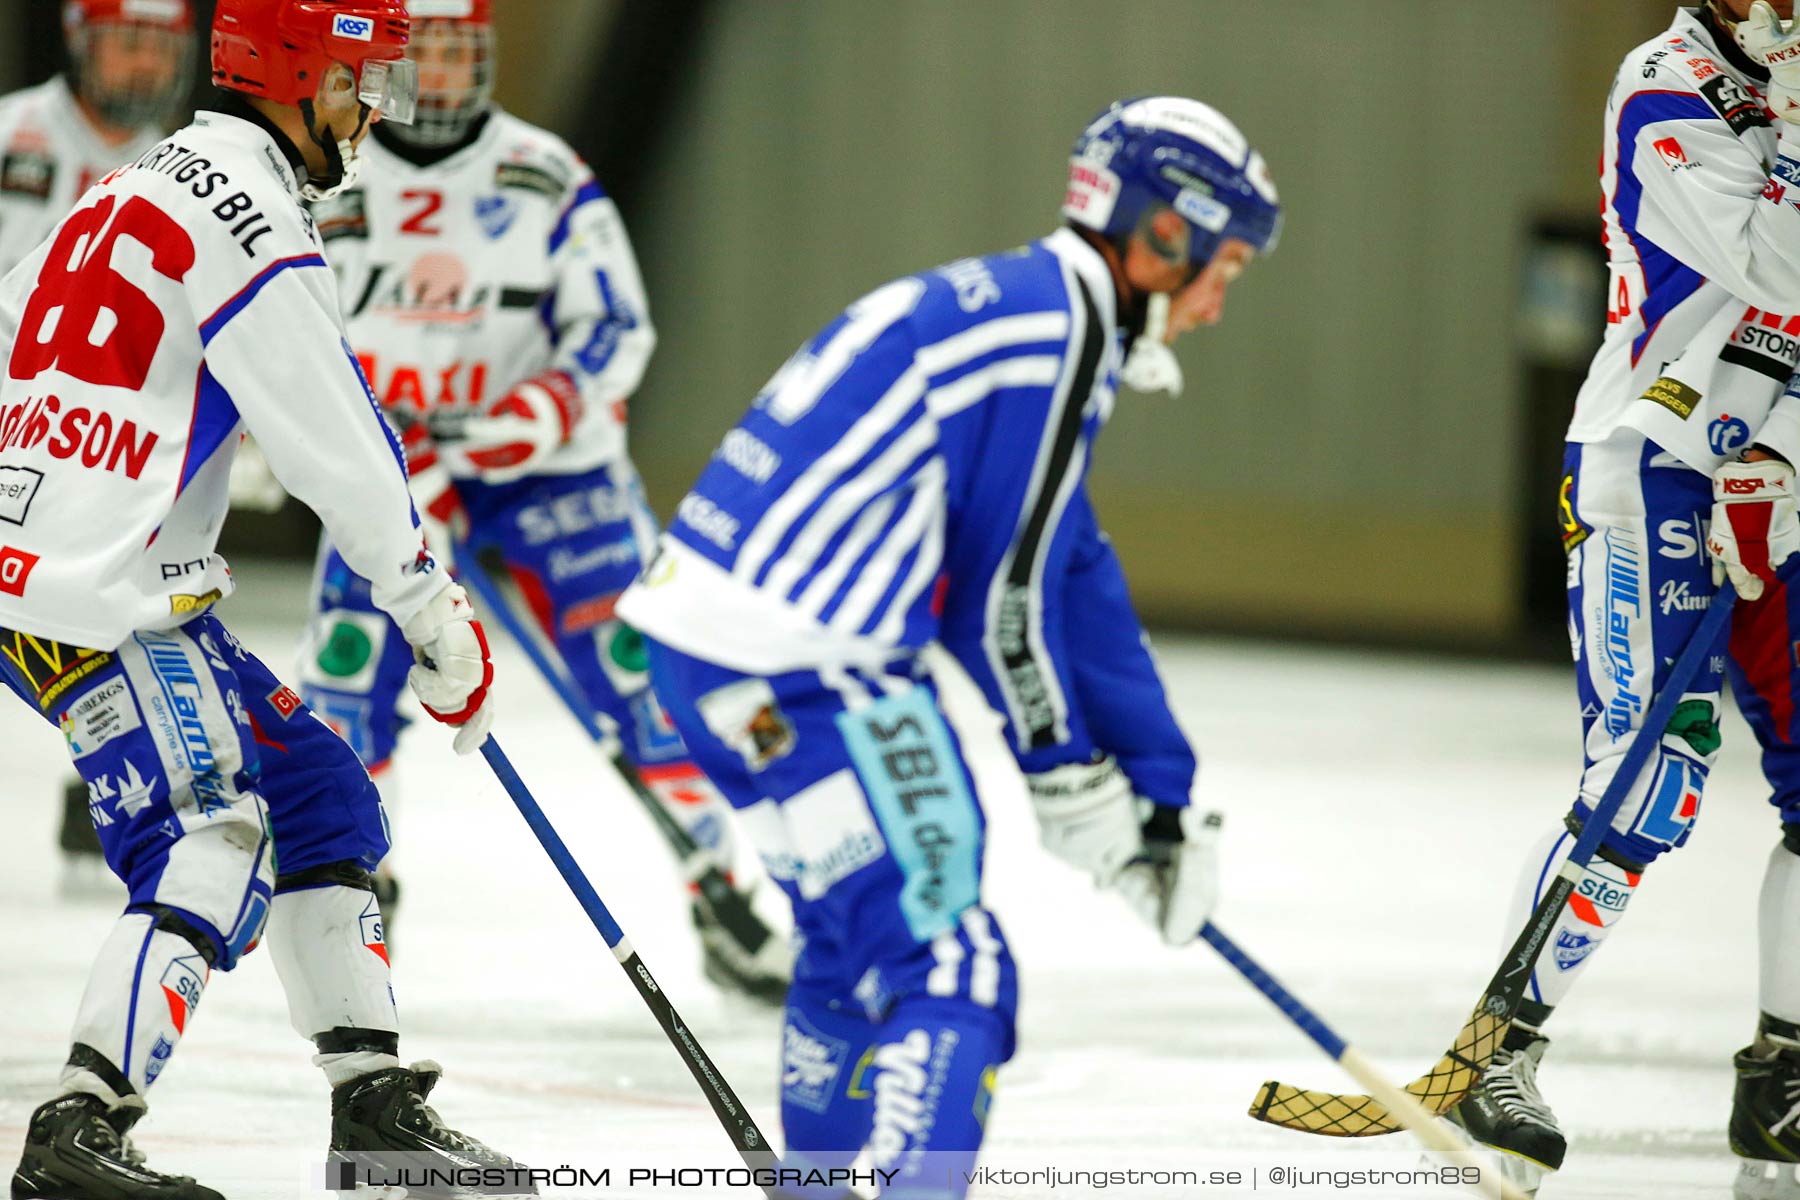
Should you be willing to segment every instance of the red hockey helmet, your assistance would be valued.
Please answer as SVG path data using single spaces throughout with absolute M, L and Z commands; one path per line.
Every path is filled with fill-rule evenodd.
M 215 86 L 293 106 L 311 100 L 332 64 L 342 62 L 355 71 L 358 95 L 364 104 L 380 110 L 383 118 L 405 124 L 413 119 L 416 103 L 416 72 L 405 56 L 410 26 L 405 0 L 219 0 L 212 30 L 212 69 Z
M 113 22 L 132 22 L 166 27 L 181 32 L 192 31 L 193 16 L 189 0 L 64 0 L 63 19 L 66 33 L 92 25 Z
M 133 129 L 160 124 L 173 116 L 190 90 L 194 60 L 192 39 L 193 15 L 188 0 L 64 0 L 62 16 L 69 54 L 71 87 L 104 122 L 123 128 Z
M 389 132 L 410 145 L 432 148 L 459 143 L 490 108 L 494 89 L 495 47 L 490 0 L 408 0 L 412 23 L 409 53 L 419 68 L 418 114 L 411 126 L 390 128 Z

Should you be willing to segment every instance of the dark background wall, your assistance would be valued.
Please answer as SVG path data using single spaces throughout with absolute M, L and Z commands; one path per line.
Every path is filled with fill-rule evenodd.
M 794 346 L 856 296 L 897 273 L 1022 242 L 1053 227 L 1068 145 L 1083 123 L 1113 96 L 1163 90 L 1195 95 L 1224 108 L 1265 152 L 1289 212 L 1282 247 L 1237 285 L 1225 324 L 1182 343 L 1190 388 L 1181 399 L 1127 397 L 1099 449 L 1093 492 L 1151 617 L 1191 626 L 1461 645 L 1511 645 L 1556 632 L 1552 515 L 1556 441 L 1602 310 L 1590 287 L 1602 102 L 1620 56 L 1667 24 L 1673 6 L 1650 0 L 1529 0 L 1503 5 L 1395 0 L 1295 0 L 1279 7 L 1220 0 L 912 0 L 876 5 L 807 0 L 500 0 L 502 101 L 582 148 L 625 209 L 644 267 L 663 344 L 634 408 L 634 450 L 658 507 L 667 513 L 735 415 Z M 0 0 L 0 83 L 36 79 L 53 67 L 57 5 L 51 0 Z M 282 546 L 280 528 L 240 522 L 238 536 Z

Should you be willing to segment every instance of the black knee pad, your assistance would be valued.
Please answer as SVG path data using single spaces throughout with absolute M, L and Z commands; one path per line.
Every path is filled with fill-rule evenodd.
M 398 1048 L 398 1034 L 390 1031 L 370 1030 L 347 1027 L 336 1027 L 314 1036 L 313 1040 L 320 1054 L 371 1052 L 397 1056 Z
M 1800 857 L 1800 822 L 1784 822 L 1782 827 L 1783 831 L 1783 846 L 1790 853 Z
M 325 886 L 339 886 L 363 891 L 374 892 L 371 873 L 354 861 L 344 860 L 308 868 L 297 872 L 277 874 L 274 890 L 275 894 Z
M 161 904 L 152 903 L 130 907 L 127 911 L 143 913 L 152 917 L 152 929 L 174 934 L 189 942 L 202 957 L 209 969 L 217 966 L 220 955 L 220 945 L 214 933 L 203 927 L 177 910 Z
M 1595 851 L 1595 856 L 1626 871 L 1636 874 L 1641 874 L 1646 871 L 1648 864 L 1634 861 L 1607 844 L 1604 835 Z M 1583 826 L 1574 811 L 1565 816 L 1565 827 L 1571 835 L 1579 839 Z
M 122 1099 L 136 1095 L 136 1089 L 125 1075 L 114 1063 L 98 1050 L 84 1043 L 74 1042 L 66 1066 L 90 1072 Z

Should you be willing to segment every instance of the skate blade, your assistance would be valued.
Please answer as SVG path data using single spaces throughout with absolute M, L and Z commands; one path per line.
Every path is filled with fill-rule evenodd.
M 1744 1159 L 1740 1164 L 1733 1188 L 1733 1200 L 1800 1200 L 1800 1164 L 1768 1160 Z
M 1529 1157 L 1489 1144 L 1471 1140 L 1470 1149 L 1451 1155 L 1428 1151 L 1429 1158 L 1459 1164 L 1471 1160 L 1488 1171 L 1492 1171 L 1527 1195 L 1535 1197 L 1541 1184 L 1555 1169 Z M 1459 1125 L 1450 1122 L 1460 1137 L 1469 1138 L 1467 1131 Z M 1792 1200 L 1800 1200 L 1799 1193 Z

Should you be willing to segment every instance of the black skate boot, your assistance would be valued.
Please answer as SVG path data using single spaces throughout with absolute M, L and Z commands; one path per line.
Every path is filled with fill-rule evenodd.
M 721 989 L 743 995 L 761 1004 L 779 1008 L 784 1005 L 791 978 L 791 965 L 785 943 L 779 936 L 764 928 L 753 931 L 760 941 L 753 947 L 716 918 L 704 899 L 696 899 L 692 906 L 692 920 L 703 946 L 703 971 L 706 978 Z
M 1744 1159 L 1733 1189 L 1736 1200 L 1800 1200 L 1800 1129 L 1795 1128 L 1800 1119 L 1800 1030 L 1794 1025 L 1763 1014 L 1756 1041 L 1735 1056 L 1736 1082 L 1728 1135 L 1732 1151 Z
M 341 1192 L 358 1185 L 379 1188 L 402 1188 L 409 1199 L 536 1195 L 537 1190 L 526 1174 L 527 1168 L 469 1136 L 446 1127 L 425 1099 L 442 1075 L 442 1068 L 429 1060 L 406 1068 L 391 1068 L 353 1079 L 333 1089 L 328 1184 Z
M 1544 1176 L 1560 1168 L 1566 1152 L 1566 1141 L 1538 1088 L 1535 1075 L 1549 1039 L 1534 1030 L 1515 1024 L 1509 1031 L 1501 1049 L 1472 1090 L 1447 1115 L 1452 1122 L 1463 1128 L 1476 1143 L 1497 1152 L 1498 1164 L 1504 1176 L 1529 1194 L 1535 1194 Z
M 10 1186 L 13 1200 L 223 1200 L 220 1193 L 196 1183 L 193 1178 L 159 1173 L 146 1168 L 144 1156 L 131 1143 L 126 1133 L 143 1111 L 139 1108 L 120 1108 L 109 1112 L 104 1101 L 88 1093 L 75 1093 L 56 1098 L 38 1108 L 31 1116 L 23 1154 Z

